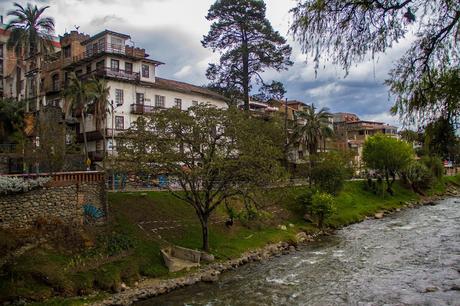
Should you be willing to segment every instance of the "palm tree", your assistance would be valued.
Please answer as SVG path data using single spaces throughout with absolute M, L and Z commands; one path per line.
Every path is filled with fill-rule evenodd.
M 96 128 L 101 132 L 103 139 L 103 155 L 104 161 L 106 154 L 106 126 L 107 114 L 110 110 L 108 106 L 108 98 L 110 94 L 110 87 L 107 86 L 107 81 L 103 79 L 93 78 L 90 82 L 88 87 L 89 91 L 89 97 L 93 100 L 94 106 L 94 118 L 96 122 Z
M 54 50 L 53 44 L 54 20 L 50 17 L 42 17 L 44 11 L 50 6 L 46 6 L 39 8 L 35 5 L 28 3 L 26 7 L 24 7 L 17 3 L 14 4 L 15 9 L 8 12 L 8 16 L 15 17 L 6 25 L 6 30 L 12 31 L 7 42 L 7 47 L 13 49 L 19 58 L 28 58 L 33 62 L 38 63 L 38 57 L 42 57 Z M 36 73 L 34 82 L 37 85 L 40 78 L 39 74 Z M 36 87 L 38 97 L 39 86 Z
M 323 141 L 325 151 L 325 140 L 333 135 L 333 131 L 330 127 L 330 119 L 332 116 L 328 108 L 322 108 L 317 113 L 314 104 L 310 105 L 307 105 L 305 109 L 297 114 L 298 118 L 298 122 L 295 127 L 291 138 L 293 143 L 299 143 L 306 146 L 310 156 L 317 155 L 322 139 Z
M 81 115 L 81 119 L 80 123 L 82 128 L 82 131 L 84 142 L 85 163 L 88 159 L 88 147 L 86 134 L 85 123 L 85 114 L 89 98 L 89 91 L 88 84 L 83 82 L 73 73 L 70 76 L 70 80 L 68 85 L 64 92 L 64 96 L 70 104 L 66 107 L 74 111 L 79 111 Z

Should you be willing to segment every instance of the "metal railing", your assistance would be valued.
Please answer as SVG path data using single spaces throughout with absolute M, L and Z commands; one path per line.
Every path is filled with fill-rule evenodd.
M 135 104 L 131 104 L 131 113 L 134 114 L 141 114 L 152 113 L 161 109 L 163 109 L 163 107 L 147 105 L 136 103 Z
M 96 171 L 78 171 L 74 172 L 66 172 L 46 173 L 42 173 L 34 174 L 36 173 L 24 174 L 16 174 L 0 175 L 1 176 L 20 177 L 24 178 L 31 179 L 39 177 L 52 177 L 52 180 L 56 182 L 74 182 L 78 183 L 93 182 L 104 182 L 105 180 L 104 172 Z
M 101 77 L 106 77 L 119 79 L 123 80 L 134 81 L 139 81 L 140 79 L 140 73 L 125 70 L 106 67 L 99 67 L 97 69 L 85 74 L 78 76 L 83 80 L 85 80 L 89 79 L 94 76 Z

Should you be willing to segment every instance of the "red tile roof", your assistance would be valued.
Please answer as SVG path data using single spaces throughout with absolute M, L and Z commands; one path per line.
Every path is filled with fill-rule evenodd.
M 182 82 L 156 77 L 153 86 L 154 87 L 161 89 L 169 90 L 183 93 L 194 94 L 225 101 L 229 101 L 227 98 L 215 92 L 210 90 L 203 87 L 198 86 Z

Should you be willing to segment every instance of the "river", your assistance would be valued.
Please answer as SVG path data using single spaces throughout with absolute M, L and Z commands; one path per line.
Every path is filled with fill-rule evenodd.
M 323 305 L 460 305 L 460 199 L 452 198 L 441 201 L 438 205 L 406 210 L 380 220 L 369 220 L 348 227 L 331 236 L 324 237 L 320 241 L 301 247 L 299 251 L 260 263 L 253 263 L 242 267 L 237 270 L 223 274 L 218 282 L 211 284 L 202 283 L 178 290 L 165 295 L 137 303 L 138 306 L 153 305 Z

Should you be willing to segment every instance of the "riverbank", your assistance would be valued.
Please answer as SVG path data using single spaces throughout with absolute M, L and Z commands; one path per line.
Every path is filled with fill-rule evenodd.
M 217 262 L 190 273 L 168 273 L 159 254 L 160 248 L 168 242 L 191 248 L 199 248 L 201 241 L 200 229 L 193 210 L 184 203 L 180 203 L 167 193 L 123 193 L 110 195 L 111 220 L 108 227 L 94 234 L 93 245 L 83 251 L 69 252 L 45 244 L 16 259 L 2 275 L 3 280 L 0 291 L 3 301 L 21 298 L 28 301 L 48 299 L 36 305 L 82 305 L 99 300 L 100 305 L 114 304 L 128 304 L 136 299 L 149 297 L 204 280 L 214 280 L 217 274 L 245 263 L 264 259 L 294 250 L 300 236 L 295 236 L 302 231 L 307 239 L 312 239 L 320 230 L 303 220 L 303 210 L 295 200 L 303 188 L 293 187 L 280 190 L 272 190 L 266 196 L 268 213 L 257 220 L 242 220 L 230 228 L 225 226 L 226 213 L 222 208 L 212 221 L 210 241 L 212 253 L 216 256 Z M 344 189 L 337 198 L 337 211 L 328 224 L 333 228 L 339 228 L 371 217 L 381 211 L 390 212 L 422 202 L 420 196 L 398 185 L 394 197 L 380 197 L 364 190 L 362 182 L 346 182 Z M 459 177 L 446 178 L 431 191 L 432 195 L 446 192 L 447 186 L 460 183 Z M 83 295 L 85 297 L 66 299 L 52 297 L 56 295 L 65 296 Z M 106 292 L 117 293 L 105 299 Z
M 267 260 L 271 258 L 289 254 L 296 251 L 300 245 L 315 241 L 323 235 L 328 235 L 334 231 L 330 228 L 322 232 L 317 232 L 313 234 L 309 234 L 303 231 L 297 233 L 294 240 L 286 241 L 273 244 L 244 253 L 238 258 L 219 263 L 209 265 L 196 272 L 181 277 L 164 280 L 145 280 L 136 287 L 114 295 L 102 301 L 91 304 L 95 306 L 116 305 L 130 305 L 140 300 L 144 300 L 168 293 L 177 289 L 203 282 L 213 282 L 218 280 L 219 275 L 249 263 Z M 379 205 L 367 197 L 367 210 L 362 207 L 363 202 L 355 200 L 362 194 L 356 188 L 359 183 L 351 184 L 346 187 L 338 199 L 339 205 L 338 213 L 331 219 L 330 224 L 335 229 L 344 227 L 371 218 L 380 219 L 404 209 L 411 209 L 426 205 L 431 205 L 447 196 L 456 196 L 460 195 L 457 178 L 446 178 L 445 184 L 437 184 L 430 192 L 429 196 L 420 197 L 412 194 L 400 194 L 399 202 L 395 201 L 395 197 L 382 199 Z M 354 207 L 354 213 L 343 209 L 345 207 Z M 407 197 L 411 197 L 410 201 L 401 201 Z

